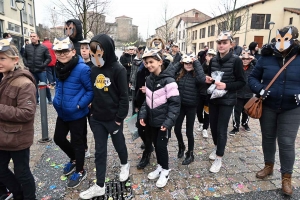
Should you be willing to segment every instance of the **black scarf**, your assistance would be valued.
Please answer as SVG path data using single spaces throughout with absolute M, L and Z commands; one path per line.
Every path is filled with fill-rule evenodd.
M 72 58 L 69 62 L 64 64 L 58 61 L 55 68 L 56 70 L 56 72 L 58 79 L 63 81 L 67 79 L 69 76 L 71 72 L 76 66 L 78 63 L 79 58 L 77 54 L 76 55 L 72 57 Z

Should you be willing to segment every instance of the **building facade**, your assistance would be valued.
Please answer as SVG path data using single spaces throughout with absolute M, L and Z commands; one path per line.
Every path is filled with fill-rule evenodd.
M 3 33 L 8 33 L 12 36 L 14 44 L 15 44 L 20 51 L 21 48 L 21 43 L 22 37 L 21 26 L 20 11 L 17 7 L 15 0 L 0 0 L 0 36 L 2 39 Z M 30 33 L 32 32 L 36 32 L 35 22 L 34 1 L 35 0 L 25 0 L 24 9 L 22 12 L 23 24 L 24 39 L 29 39 Z
M 268 42 L 269 38 L 269 33 L 271 33 L 270 38 L 274 38 L 276 34 L 276 30 L 284 27 L 290 25 L 300 28 L 300 7 L 299 0 L 261 0 L 254 3 L 249 4 L 237 10 L 243 15 L 236 16 L 233 31 L 235 39 L 238 45 L 242 46 L 244 44 L 248 45 L 254 41 L 258 43 L 259 47 Z M 187 50 L 190 51 L 199 52 L 206 45 L 210 48 L 216 49 L 216 40 L 217 36 L 222 29 L 222 23 L 228 23 L 221 20 L 225 18 L 221 15 L 220 15 L 187 28 L 188 36 L 191 40 L 190 44 L 187 45 Z M 274 22 L 274 25 L 269 25 L 268 22 Z

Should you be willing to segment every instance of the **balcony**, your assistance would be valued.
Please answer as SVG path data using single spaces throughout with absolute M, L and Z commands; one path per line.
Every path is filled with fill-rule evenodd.
M 28 23 L 27 13 L 23 11 L 22 14 L 23 21 L 24 23 Z
M 33 15 L 32 17 L 29 13 L 29 24 L 32 25 L 33 25 Z

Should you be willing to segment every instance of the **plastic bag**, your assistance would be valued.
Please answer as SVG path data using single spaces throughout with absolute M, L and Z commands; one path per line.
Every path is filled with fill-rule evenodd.
M 215 71 L 211 73 L 212 78 L 216 81 L 221 81 L 222 79 L 222 75 L 223 77 L 224 72 L 219 71 Z M 216 87 L 216 86 L 217 85 L 213 84 L 207 89 L 207 93 L 210 94 L 212 94 Z
M 126 120 L 126 121 L 128 128 L 128 129 L 132 136 L 132 140 L 134 141 L 135 140 L 139 137 L 138 131 L 136 126 L 137 118 L 137 114 L 134 114 L 133 116 Z
M 218 98 L 222 97 L 223 96 L 227 93 L 227 90 L 223 90 L 215 89 L 212 94 L 211 97 L 211 99 Z

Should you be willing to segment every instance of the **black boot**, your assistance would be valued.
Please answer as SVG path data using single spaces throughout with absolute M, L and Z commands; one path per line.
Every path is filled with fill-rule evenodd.
M 188 165 L 195 160 L 194 159 L 193 151 L 188 151 L 187 150 L 185 159 L 182 163 L 182 165 Z
M 182 158 L 184 154 L 185 149 L 185 145 L 182 143 L 183 144 L 179 144 L 178 157 L 178 158 Z
M 151 153 L 148 153 L 144 151 L 143 154 L 143 155 L 138 165 L 137 164 L 137 169 L 143 169 L 149 164 L 150 160 Z

